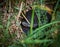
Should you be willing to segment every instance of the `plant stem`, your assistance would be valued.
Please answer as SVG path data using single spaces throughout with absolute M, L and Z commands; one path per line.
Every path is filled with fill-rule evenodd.
M 33 26 L 34 16 L 34 8 L 32 11 L 31 23 L 30 26 L 30 33 L 31 35 L 33 30 Z

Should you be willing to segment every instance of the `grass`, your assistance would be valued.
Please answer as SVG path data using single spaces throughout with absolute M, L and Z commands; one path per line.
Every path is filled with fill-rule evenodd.
M 42 47 L 40 46 L 45 47 L 49 47 L 50 44 L 50 47 L 60 46 L 59 43 L 60 45 L 60 39 L 59 35 L 60 37 L 59 33 L 60 29 L 59 31 L 60 27 L 60 20 L 57 18 L 60 18 L 59 15 L 60 17 L 60 11 L 58 9 L 60 4 L 59 3 L 60 1 L 58 0 L 57 0 L 56 7 L 55 5 L 54 10 L 52 10 L 45 6 L 44 3 L 45 3 L 44 0 L 38 0 L 40 1 L 37 0 L 37 2 L 41 2 L 41 6 L 39 3 L 35 4 L 33 2 L 32 7 L 32 13 L 30 27 L 29 32 L 26 36 L 26 33 L 23 32 L 22 28 L 20 28 L 21 26 L 19 23 L 19 18 L 21 17 L 18 17 L 18 22 L 16 21 L 17 19 L 16 20 L 17 15 L 14 15 L 15 14 L 17 14 L 15 13 L 19 14 L 18 16 L 20 16 L 23 9 L 24 10 L 26 7 L 26 5 L 24 9 L 21 5 L 22 11 L 21 9 L 20 13 L 19 12 L 20 7 L 19 9 L 20 5 L 19 7 L 20 3 L 19 5 L 19 0 L 18 1 L 16 0 L 12 2 L 12 0 L 10 5 L 10 3 L 8 5 L 8 1 L 10 2 L 11 1 L 9 0 L 8 0 L 7 1 L 6 4 L 6 10 L 4 11 L 8 11 L 8 14 L 9 12 L 10 14 L 9 10 L 12 10 L 8 7 L 10 7 L 14 10 L 12 14 L 13 14 L 12 16 L 9 14 L 8 17 L 9 18 L 4 19 L 0 17 L 1 21 L 0 19 L 1 23 L 0 26 L 0 47 Z M 50 11 L 54 13 L 51 13 L 52 17 L 52 18 L 51 22 L 46 24 L 46 20 L 43 18 L 47 18 L 46 17 L 42 18 L 45 20 L 44 21 L 43 23 L 45 24 L 42 24 L 40 19 L 41 13 L 40 12 L 44 13 L 42 12 L 46 13 L 47 12 Z M 33 28 L 34 20 L 34 12 L 36 12 L 36 13 L 38 16 L 37 15 L 38 19 L 38 25 L 39 27 L 34 30 Z M 13 21 L 14 20 L 16 22 L 13 24 L 17 25 L 18 23 L 18 26 L 13 26 L 10 30 L 11 24 L 12 26 L 11 21 Z M 16 36 L 17 32 L 20 33 L 20 36 L 18 34 L 18 37 L 19 37 L 21 38 L 18 38 L 17 39 L 17 34 Z M 5 25 L 2 21 L 6 20 L 7 19 L 6 23 Z M 23 2 L 23 6 L 24 4 L 25 3 L 27 3 L 23 1 L 24 3 Z M 14 12 L 16 9 L 16 13 Z M 12 7 L 13 5 L 15 7 Z M 44 16 L 46 16 L 45 13 Z M 44 11 L 39 11 L 42 10 Z M 3 14 L 5 13 L 0 13 Z M 10 33 L 11 30 L 11 35 Z M 14 35 L 15 32 L 15 37 Z M 11 5 L 12 3 L 12 6 Z M 26 17 L 25 18 L 26 20 Z
M 30 34 L 32 34 L 33 29 L 34 17 L 34 10 L 32 10 L 32 15 L 31 19 L 30 30 Z

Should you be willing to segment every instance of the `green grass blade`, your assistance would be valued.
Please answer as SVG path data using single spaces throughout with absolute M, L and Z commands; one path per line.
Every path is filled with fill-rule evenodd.
M 42 30 L 48 27 L 53 24 L 60 23 L 60 21 L 54 21 L 56 22 L 52 22 L 43 26 L 38 28 L 34 31 L 33 32 L 33 33 L 29 35 L 27 39 L 29 39 L 33 38 L 35 34 L 38 34 L 38 32 L 42 32 L 38 30 Z
M 46 40 L 48 39 L 40 40 L 35 39 L 37 40 L 32 40 L 28 39 L 30 40 L 23 40 L 22 43 L 31 44 L 35 44 L 42 43 L 51 42 L 53 40 Z
M 31 20 L 30 29 L 30 33 L 31 35 L 33 30 L 33 26 L 34 16 L 34 10 L 32 10 L 32 15 Z

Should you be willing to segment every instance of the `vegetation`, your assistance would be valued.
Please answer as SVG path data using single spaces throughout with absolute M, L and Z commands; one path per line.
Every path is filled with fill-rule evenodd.
M 49 0 L 51 1 L 47 0 L 1 0 L 0 3 L 0 47 L 60 47 L 60 31 L 59 33 L 60 29 L 60 0 Z M 34 26 L 35 22 L 36 22 L 37 26 Z M 24 23 L 22 22 L 26 22 L 26 24 Z M 38 21 L 34 21 L 35 20 L 36 20 Z M 38 17 L 35 17 L 36 16 Z

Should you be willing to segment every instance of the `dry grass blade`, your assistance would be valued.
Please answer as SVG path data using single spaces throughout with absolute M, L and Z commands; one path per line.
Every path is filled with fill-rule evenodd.
M 18 15 L 16 17 L 17 22 L 19 19 L 19 17 L 22 17 L 20 15 L 22 11 L 23 6 L 23 2 L 21 2 L 21 4 Z
M 30 23 L 23 13 L 22 14 L 22 15 L 29 24 L 30 24 Z

